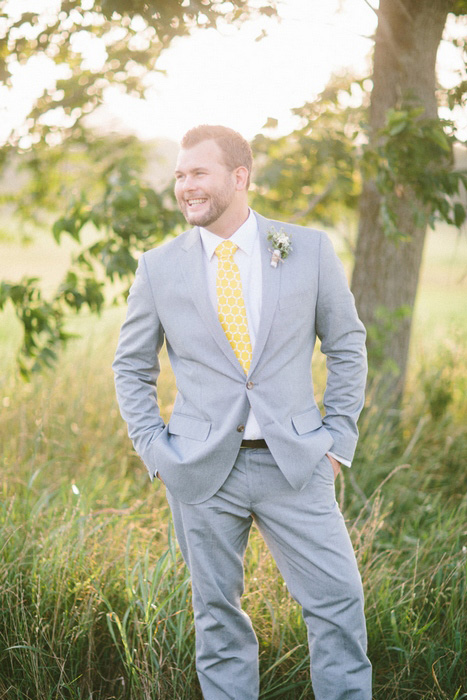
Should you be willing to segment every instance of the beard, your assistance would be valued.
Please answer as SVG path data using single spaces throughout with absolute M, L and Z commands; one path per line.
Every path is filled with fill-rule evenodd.
M 235 186 L 229 182 L 226 182 L 223 187 L 207 195 L 207 200 L 201 211 L 191 211 L 187 202 L 182 197 L 178 201 L 179 207 L 187 222 L 191 225 L 207 227 L 217 221 L 228 208 L 233 200 L 235 190 Z M 203 198 L 202 194 L 199 198 Z

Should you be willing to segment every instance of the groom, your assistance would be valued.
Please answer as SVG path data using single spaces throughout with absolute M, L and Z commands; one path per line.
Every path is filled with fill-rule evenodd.
M 184 136 L 174 176 L 177 201 L 191 229 L 141 257 L 133 285 L 113 367 L 122 416 L 128 423 L 130 436 L 150 475 L 164 481 L 179 544 L 191 574 L 196 635 L 196 668 L 205 700 L 257 700 L 259 691 L 257 640 L 248 616 L 240 609 L 243 590 L 243 559 L 253 519 L 262 534 L 293 597 L 301 604 L 308 635 L 315 700 L 371 700 L 371 667 L 367 657 L 362 586 L 349 536 L 335 499 L 334 480 L 342 464 L 350 466 L 357 440 L 356 422 L 362 408 L 366 373 L 365 336 L 341 265 L 325 233 L 266 219 L 249 209 L 247 193 L 252 165 L 251 147 L 239 134 L 223 126 L 198 126 Z M 161 418 L 157 400 L 158 354 L 165 340 L 178 390 L 173 412 L 166 426 Z M 315 403 L 310 363 L 317 336 L 327 360 L 327 382 L 323 417 Z M 272 250 L 282 251 L 282 258 L 272 264 Z

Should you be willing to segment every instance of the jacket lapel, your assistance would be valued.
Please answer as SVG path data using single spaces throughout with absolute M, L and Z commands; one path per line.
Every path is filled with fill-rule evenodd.
M 218 345 L 237 371 L 244 376 L 243 370 L 220 324 L 214 308 L 210 301 L 210 297 L 207 284 L 205 266 L 203 257 L 204 253 L 198 228 L 193 228 L 189 233 L 182 247 L 185 253 L 181 261 L 182 271 L 191 294 L 191 299 L 209 331 Z
M 279 262 L 276 268 L 272 267 L 270 263 L 271 258 L 270 245 L 267 239 L 267 231 L 272 222 L 265 218 L 254 212 L 258 222 L 258 227 L 260 242 L 262 274 L 262 297 L 261 316 L 250 368 L 250 373 L 253 372 L 264 349 L 270 330 L 273 318 L 277 305 L 279 296 L 281 275 L 282 275 L 282 263 Z

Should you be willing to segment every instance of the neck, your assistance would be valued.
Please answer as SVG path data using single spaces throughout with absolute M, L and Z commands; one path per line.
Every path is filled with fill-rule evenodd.
M 249 216 L 249 208 L 247 203 L 246 205 L 233 215 L 230 212 L 230 216 L 222 216 L 210 225 L 205 227 L 207 230 L 224 239 L 228 239 L 245 223 Z M 227 211 L 223 214 L 227 215 Z

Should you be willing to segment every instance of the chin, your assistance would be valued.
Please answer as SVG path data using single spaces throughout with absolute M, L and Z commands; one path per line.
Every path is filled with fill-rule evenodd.
M 186 217 L 188 222 L 189 223 L 196 226 L 207 227 L 215 221 L 212 216 L 206 215 L 198 215 L 194 213 L 190 215 L 190 212 L 188 212 Z

